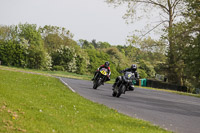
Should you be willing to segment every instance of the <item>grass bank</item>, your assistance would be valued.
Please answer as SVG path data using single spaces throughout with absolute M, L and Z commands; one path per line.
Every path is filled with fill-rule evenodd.
M 61 77 L 72 78 L 84 80 L 91 80 L 93 76 L 94 75 L 82 75 L 74 73 L 67 72 L 63 71 L 46 71 L 31 69 L 25 69 L 13 67 L 1 66 L 0 64 L 0 69 L 14 71 L 25 72 L 39 74 L 50 76 L 56 76 Z M 194 94 L 186 92 L 182 92 L 170 90 L 155 88 L 149 87 L 145 87 L 137 86 L 135 87 L 141 88 L 155 90 L 164 91 L 174 93 L 181 95 L 184 95 L 196 97 L 200 98 L 200 94 Z M 111 81 L 105 83 L 108 83 L 113 84 L 115 80 L 116 79 L 111 79 Z
M 58 133 L 109 133 L 113 132 L 120 133 L 163 133 L 168 132 L 156 126 L 154 126 L 147 122 L 129 117 L 125 115 L 119 113 L 115 110 L 109 108 L 103 105 L 97 104 L 85 99 L 77 94 L 72 92 L 57 79 L 53 77 L 41 75 L 4 70 L 0 70 L 0 132 L 17 132 L 40 133 L 49 133 L 53 132 Z

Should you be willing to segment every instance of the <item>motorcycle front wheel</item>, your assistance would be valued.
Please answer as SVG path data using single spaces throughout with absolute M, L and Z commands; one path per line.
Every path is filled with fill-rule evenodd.
M 95 81 L 93 84 L 93 89 L 97 89 L 97 83 Z
M 99 88 L 100 84 L 101 86 L 102 78 L 100 78 L 96 80 L 93 82 L 93 89 L 97 89 L 98 86 Z
M 125 85 L 121 85 L 123 86 L 120 86 L 118 91 L 116 97 L 120 97 L 123 92 L 124 88 L 125 90 Z

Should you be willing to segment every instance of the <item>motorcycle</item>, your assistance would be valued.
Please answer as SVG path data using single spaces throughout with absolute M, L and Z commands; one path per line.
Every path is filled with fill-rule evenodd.
M 123 93 L 124 95 L 126 91 L 133 91 L 134 89 L 133 83 L 132 83 L 134 79 L 135 81 L 135 74 L 131 72 L 125 72 L 123 76 L 118 77 L 119 79 L 116 84 L 114 88 L 113 86 L 113 91 L 112 96 L 115 97 L 121 97 L 119 96 Z
M 102 68 L 97 74 L 94 79 L 93 84 L 93 89 L 97 89 L 100 85 L 102 85 L 105 80 L 106 77 L 107 79 L 108 70 L 106 68 Z

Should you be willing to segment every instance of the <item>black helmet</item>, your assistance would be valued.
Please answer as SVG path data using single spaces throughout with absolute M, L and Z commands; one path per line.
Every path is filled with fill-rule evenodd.
M 104 67 L 109 67 L 109 63 L 110 64 L 107 60 L 104 65 L 106 66 Z
M 135 70 L 137 70 L 137 66 L 134 64 L 131 65 L 131 70 L 137 71 Z

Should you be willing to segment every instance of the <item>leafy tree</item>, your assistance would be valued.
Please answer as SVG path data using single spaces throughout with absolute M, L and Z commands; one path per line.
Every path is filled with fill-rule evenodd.
M 138 69 L 139 77 L 142 78 L 147 78 L 148 77 L 145 71 L 146 70 L 140 69 Z
M 53 52 L 51 56 L 53 61 L 53 66 L 61 66 L 66 70 L 70 72 L 75 72 L 77 68 L 76 65 L 76 56 L 77 56 L 75 52 L 74 48 L 69 48 L 71 47 L 61 45 L 60 48 Z
M 0 40 L 2 41 L 6 41 L 11 40 L 13 33 L 13 31 L 14 27 L 12 26 L 5 26 L 1 25 L 0 28 Z
M 92 44 L 86 40 L 79 40 L 81 43 L 83 49 L 94 49 L 94 48 L 93 44 Z
M 187 55 L 186 57 L 187 67 L 186 71 L 191 73 L 187 73 L 188 76 L 190 76 L 191 81 L 194 85 L 195 87 L 199 87 L 200 85 L 200 60 L 199 62 L 200 56 L 200 20 L 200 1 L 198 0 L 187 0 L 188 5 L 186 6 L 188 7 L 187 10 L 188 11 L 186 14 L 189 18 L 188 22 L 187 22 L 190 28 L 191 29 L 186 31 L 190 31 L 191 38 L 195 37 L 194 38 L 191 44 L 187 50 L 185 55 Z
M 134 62 L 138 62 L 141 58 L 141 53 L 142 53 L 140 49 L 132 46 L 131 45 L 127 46 L 123 46 L 125 47 L 120 50 L 121 52 L 123 49 L 123 53 L 125 53 L 125 56 L 129 58 L 129 61 Z
M 154 66 L 149 62 L 148 61 L 140 60 L 139 65 L 139 69 L 141 69 L 145 72 L 146 76 L 145 74 L 146 77 L 144 78 L 149 77 L 154 78 L 154 77 L 156 73 L 154 69 Z
M 99 48 L 99 44 L 97 43 L 95 39 L 93 39 L 91 43 L 92 43 L 92 44 L 95 48 Z
M 50 34 L 56 34 L 59 35 L 63 40 L 64 37 L 73 38 L 73 34 L 68 30 L 64 29 L 66 28 L 56 26 L 46 25 L 44 27 L 40 27 L 41 34 L 43 38 L 44 38 Z
M 27 48 L 27 46 L 23 44 L 12 43 L 14 42 L 12 41 L 9 41 L 5 42 L 1 42 L 0 45 L 0 60 L 3 65 L 13 66 L 20 67 L 26 67 L 27 63 L 26 61 L 28 59 L 26 58 L 28 53 Z
M 178 23 L 175 27 L 176 32 L 173 34 L 175 34 L 176 42 L 182 47 L 177 47 L 176 53 L 177 51 L 177 57 L 179 57 L 182 62 L 180 63 L 179 61 L 179 64 L 182 64 L 182 78 L 183 84 L 184 84 L 190 87 L 199 87 L 200 85 L 200 66 L 199 62 L 200 56 L 199 52 L 200 48 L 200 39 L 199 41 L 200 35 L 200 23 L 199 25 L 200 19 L 200 1 L 198 0 L 185 0 L 187 4 L 187 11 L 185 12 L 183 12 L 183 14 L 185 18 L 183 22 Z
M 177 61 L 175 60 L 176 54 L 174 49 L 175 45 L 173 38 L 172 31 L 173 33 L 173 25 L 178 17 L 176 16 L 181 16 L 181 11 L 185 9 L 184 3 L 183 0 L 141 0 L 143 1 L 137 0 L 107 0 L 108 3 L 112 3 L 116 5 L 121 5 L 119 4 L 127 3 L 128 5 L 128 9 L 126 15 L 125 13 L 125 17 L 126 19 L 131 17 L 132 19 L 137 13 L 137 11 L 141 11 L 136 9 L 141 8 L 145 10 L 148 15 L 149 15 L 150 11 L 154 9 L 160 10 L 159 11 L 161 20 L 162 21 L 158 24 L 145 34 L 145 35 L 160 25 L 163 24 L 167 23 L 167 25 L 165 25 L 167 34 L 166 38 L 168 41 L 168 57 L 169 73 L 168 75 L 169 81 L 174 81 L 176 82 L 175 76 L 176 78 L 178 73 L 174 70 L 177 69 L 173 66 L 176 66 Z
M 44 39 L 44 43 L 45 47 L 48 51 L 50 53 L 59 48 L 61 44 L 62 45 L 63 44 L 63 40 L 62 39 L 59 35 L 55 34 L 48 34 Z
M 163 40 L 156 41 L 154 40 L 150 37 L 146 38 L 143 38 L 145 39 L 138 41 L 140 42 L 137 42 L 139 46 L 140 50 L 147 52 L 158 53 L 165 54 L 166 52 L 166 46 L 164 41 L 163 43 Z
M 37 69 L 50 70 L 52 65 L 51 62 L 51 58 L 45 50 L 41 45 L 39 46 L 31 45 L 28 50 L 28 56 L 27 54 L 28 62 L 27 66 L 28 68 Z
M 103 42 L 99 41 L 98 44 L 99 48 L 103 49 L 101 48 L 108 48 L 112 46 L 107 42 Z
M 73 36 L 73 34 L 69 32 L 71 31 L 65 29 L 65 28 L 54 26 L 50 26 L 46 25 L 42 28 L 43 27 L 40 27 L 42 38 L 43 38 L 45 47 L 47 48 L 49 53 L 50 53 L 55 50 L 59 48 L 62 45 L 67 46 L 71 46 L 76 47 L 77 45 L 77 43 L 76 42 L 72 40 Z
M 38 26 L 35 24 L 30 24 L 26 23 L 24 24 L 19 24 L 18 27 L 17 31 L 19 36 L 19 38 L 23 38 L 27 40 L 28 42 L 28 44 L 33 45 L 42 45 L 43 41 L 42 43 L 42 38 L 40 33 L 40 29 L 36 27 Z
M 81 55 L 77 55 L 76 60 L 76 66 L 77 68 L 76 73 L 80 74 L 84 74 L 86 71 L 87 65 L 86 58 L 85 57 Z
M 125 56 L 126 55 L 124 55 L 115 47 L 111 47 L 109 48 L 108 48 L 104 50 L 110 57 L 112 63 L 116 65 L 114 66 L 117 66 L 118 70 L 119 69 L 123 68 L 128 65 L 128 61 Z
M 105 61 L 109 60 L 109 55 L 103 52 L 93 49 L 87 49 L 87 52 L 90 59 L 89 58 L 90 62 L 90 65 L 88 66 L 89 72 L 94 73 L 92 72 L 96 71 L 99 66 L 104 64 Z

